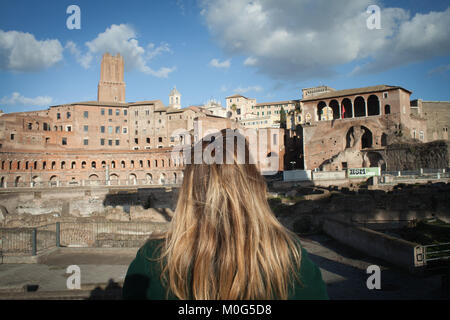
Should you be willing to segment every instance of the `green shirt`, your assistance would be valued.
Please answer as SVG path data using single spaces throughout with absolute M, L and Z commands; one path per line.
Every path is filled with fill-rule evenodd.
M 164 240 L 149 240 L 138 251 L 135 259 L 131 262 L 126 275 L 123 287 L 123 299 L 144 299 L 161 300 L 166 299 L 166 289 L 162 284 L 160 280 L 161 272 L 160 262 L 155 260 L 159 255 L 158 247 Z M 294 291 L 290 294 L 289 299 L 296 300 L 321 300 L 328 299 L 328 296 L 325 284 L 322 278 L 320 269 L 311 261 L 306 250 L 302 248 L 300 275 L 301 284 L 295 283 Z M 174 295 L 169 294 L 169 299 L 177 299 Z

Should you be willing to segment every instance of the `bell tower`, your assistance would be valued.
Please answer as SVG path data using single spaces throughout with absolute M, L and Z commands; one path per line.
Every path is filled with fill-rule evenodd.
M 101 69 L 100 80 L 98 86 L 98 101 L 107 102 L 125 102 L 125 93 L 124 70 L 124 59 L 119 53 L 115 56 L 111 56 L 109 53 L 105 53 L 102 58 L 101 65 Z
M 181 95 L 176 88 L 176 85 L 171 91 L 169 95 L 169 107 L 174 107 L 172 108 L 180 109 L 181 107 Z

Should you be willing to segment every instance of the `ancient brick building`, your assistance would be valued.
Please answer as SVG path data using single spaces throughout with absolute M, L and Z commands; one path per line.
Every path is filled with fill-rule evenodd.
M 426 120 L 413 114 L 410 104 L 410 98 L 411 92 L 403 88 L 396 86 L 379 85 L 370 87 L 342 90 L 336 90 L 326 87 L 304 89 L 304 96 L 301 101 L 302 135 L 304 149 L 302 154 L 305 169 L 341 170 L 351 167 L 384 166 L 383 152 L 386 145 L 397 137 L 411 138 L 415 132 L 423 132 L 417 138 L 424 142 L 429 141 L 426 132 Z
M 46 110 L 5 114 L 0 114 L 0 187 L 61 186 L 95 185 L 99 184 L 114 185 L 156 184 L 178 183 L 182 180 L 183 159 L 171 157 L 172 146 L 188 143 L 184 138 L 186 134 L 194 135 L 194 127 L 206 126 L 201 132 L 212 126 L 216 130 L 238 126 L 235 121 L 215 116 L 207 109 L 195 107 L 181 108 L 181 96 L 177 90 L 172 90 L 168 108 L 159 100 L 132 102 L 125 102 L 124 64 L 122 56 L 105 54 L 102 59 L 97 101 L 78 102 L 61 105 L 51 106 Z M 279 154 L 283 147 L 282 138 L 273 151 Z M 274 133 L 278 138 L 282 134 Z
M 411 107 L 412 113 L 426 120 L 427 129 L 423 134 L 427 136 L 429 141 L 439 140 L 443 140 L 450 141 L 448 130 L 450 126 L 450 101 L 424 101 L 421 99 L 411 101 Z M 416 136 L 420 137 L 421 133 L 417 131 Z

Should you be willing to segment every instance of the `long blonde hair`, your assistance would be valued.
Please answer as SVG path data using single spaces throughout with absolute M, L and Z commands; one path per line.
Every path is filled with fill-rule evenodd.
M 175 296 L 180 299 L 215 299 L 219 300 L 238 299 L 287 299 L 300 268 L 301 249 L 295 235 L 281 225 L 272 212 L 267 202 L 265 182 L 254 164 L 250 164 L 250 156 L 247 142 L 245 142 L 245 164 L 237 164 L 237 148 L 232 135 L 234 152 L 227 150 L 225 141 L 223 145 L 224 155 L 234 157 L 233 164 L 187 164 L 184 171 L 184 179 L 179 194 L 176 209 L 164 242 L 161 253 L 162 280 Z M 228 138 L 224 129 L 220 132 L 224 140 Z M 202 146 L 202 152 L 207 145 L 204 140 Z

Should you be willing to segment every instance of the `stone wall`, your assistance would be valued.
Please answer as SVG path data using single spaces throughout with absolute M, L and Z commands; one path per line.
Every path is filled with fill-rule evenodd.
M 427 143 L 409 143 L 389 145 L 385 152 L 386 168 L 388 171 L 413 170 L 417 170 L 421 168 L 440 169 L 450 167 L 450 141 L 444 141 L 435 141 Z
M 3 225 L 8 227 L 33 226 L 56 222 L 66 218 L 84 218 L 108 221 L 144 221 L 165 222 L 169 221 L 175 207 L 178 193 L 178 188 L 131 188 L 127 190 L 122 188 L 74 188 L 70 190 L 64 189 L 47 190 L 36 192 L 0 192 L 0 205 L 4 207 L 7 213 L 2 221 Z

